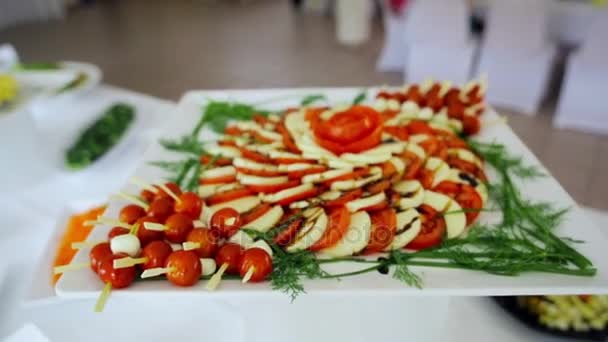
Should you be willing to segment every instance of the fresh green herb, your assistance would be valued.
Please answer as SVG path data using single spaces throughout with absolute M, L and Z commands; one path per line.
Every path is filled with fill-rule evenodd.
M 418 288 L 422 288 L 422 282 L 421 278 L 410 270 L 407 264 L 407 258 L 402 256 L 405 253 L 398 251 L 391 251 L 389 260 L 395 265 L 395 270 L 393 274 L 393 278 L 401 281 L 405 283 L 410 286 L 413 286 Z
M 367 92 L 368 91 L 364 90 L 356 96 L 353 101 L 353 105 L 357 105 L 365 101 L 367 97 Z
M 83 72 L 79 72 L 75 78 L 69 82 L 59 89 L 57 91 L 58 94 L 62 93 L 69 90 L 74 89 L 80 86 L 85 83 L 88 79 L 88 75 L 87 74 Z
M 328 101 L 327 97 L 323 94 L 312 94 L 314 95 L 309 95 L 303 98 L 300 104 L 301 104 L 302 107 L 308 106 L 314 103 L 319 101 L 323 101 L 328 102 Z
M 33 71 L 37 71 L 56 70 L 60 69 L 62 67 L 58 64 L 60 63 L 52 62 L 32 62 L 28 63 L 19 63 L 19 64 L 15 66 L 15 70 Z
M 204 126 L 207 125 L 214 131 L 222 134 L 227 124 L 230 120 L 236 120 L 240 121 L 252 119 L 254 115 L 268 115 L 270 111 L 258 109 L 250 105 L 236 102 L 218 101 L 210 101 L 205 107 L 201 118 L 195 127 L 191 134 L 191 136 L 197 137 Z
M 121 138 L 127 130 L 134 118 L 135 114 L 134 109 L 131 105 L 119 103 L 114 105 L 107 109 L 103 115 L 82 133 L 72 147 L 66 152 L 65 161 L 67 167 L 74 170 L 82 169 L 88 166 L 109 151 L 113 146 L 119 142 Z
M 204 153 L 203 143 L 199 141 L 196 137 L 190 135 L 186 135 L 177 140 L 173 139 L 160 139 L 159 142 L 161 146 L 168 150 L 176 152 L 194 154 L 192 155 L 199 156 Z
M 329 274 L 320 268 L 320 264 L 314 254 L 308 251 L 302 251 L 294 253 L 288 253 L 284 251 L 279 247 L 275 245 L 274 249 L 273 266 L 273 271 L 270 277 L 271 287 L 275 290 L 279 290 L 289 295 L 292 301 L 300 294 L 305 293 L 302 283 L 302 278 L 312 279 L 323 278 Z

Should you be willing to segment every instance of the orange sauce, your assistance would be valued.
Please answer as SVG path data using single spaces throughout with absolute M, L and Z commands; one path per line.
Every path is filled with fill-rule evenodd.
M 105 210 L 107 206 L 99 206 L 82 213 L 76 214 L 70 217 L 64 233 L 61 238 L 53 264 L 53 267 L 63 265 L 70 263 L 77 251 L 77 250 L 72 249 L 71 244 L 74 242 L 84 241 L 92 230 L 94 226 L 85 225 L 85 222 L 91 220 L 96 220 Z M 52 282 L 53 286 L 59 279 L 61 274 L 53 275 Z

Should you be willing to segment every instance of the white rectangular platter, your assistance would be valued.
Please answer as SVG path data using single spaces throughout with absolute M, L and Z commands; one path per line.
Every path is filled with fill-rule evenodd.
M 559 235 L 586 241 L 574 247 L 592 261 L 598 270 L 594 277 L 581 277 L 533 273 L 528 273 L 515 277 L 497 276 L 481 272 L 436 268 L 411 267 L 423 279 L 423 289 L 410 287 L 388 276 L 375 272 L 338 280 L 318 280 L 304 281 L 304 286 L 308 294 L 369 294 L 374 295 L 391 294 L 420 296 L 427 295 L 450 295 L 479 296 L 498 295 L 608 293 L 608 254 L 606 238 L 599 230 L 583 213 L 572 199 L 552 176 L 529 182 L 520 188 L 528 199 L 550 201 L 561 207 L 572 207 L 564 223 L 559 228 Z M 362 90 L 354 88 L 315 88 L 308 89 L 230 90 L 208 91 L 192 91 L 185 94 L 171 117 L 162 137 L 175 138 L 190 132 L 202 113 L 202 108 L 208 100 L 232 100 L 252 104 L 265 109 L 282 109 L 297 105 L 305 95 L 321 93 L 326 94 L 332 104 L 349 103 Z M 231 297 L 238 296 L 287 296 L 270 288 L 269 283 L 243 284 L 239 281 L 227 280 L 214 293 L 204 290 L 205 280 L 190 288 L 181 288 L 173 286 L 166 281 L 153 281 L 137 282 L 127 289 L 113 292 L 113 296 L 146 296 L 150 295 Z M 495 123 L 484 127 L 476 139 L 489 142 L 495 141 L 506 145 L 511 154 L 523 157 L 526 164 L 538 165 L 539 161 L 505 123 L 496 124 L 497 114 L 489 109 L 483 116 L 483 121 Z M 98 296 L 103 284 L 91 270 L 65 273 L 56 288 L 58 295 L 68 297 L 87 297 Z M 144 161 L 181 159 L 180 155 L 163 150 L 158 144 L 154 144 L 145 152 Z M 149 181 L 160 181 L 164 175 L 162 171 L 143 162 L 136 170 L 136 176 Z M 110 227 L 99 226 L 88 239 L 92 241 L 104 240 Z M 105 216 L 116 217 L 124 202 L 112 201 Z M 74 262 L 88 261 L 88 250 L 78 252 Z M 212 140 L 215 134 L 205 129 L 201 134 L 200 140 Z M 134 187 L 126 185 L 123 190 L 133 193 L 139 191 Z M 376 91 L 370 88 L 367 99 L 372 99 Z M 353 265 L 341 265 L 341 270 L 351 270 Z

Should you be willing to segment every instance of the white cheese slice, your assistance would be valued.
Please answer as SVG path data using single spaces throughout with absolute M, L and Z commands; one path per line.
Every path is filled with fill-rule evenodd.
M 241 228 L 243 228 L 255 230 L 261 232 L 266 232 L 275 226 L 280 220 L 284 213 L 282 207 L 278 205 L 274 206 L 263 215 L 253 221 L 248 223 Z
M 404 210 L 418 207 L 423 201 L 425 192 L 420 182 L 416 180 L 404 180 L 392 186 L 393 190 L 400 194 L 401 197 L 398 203 L 400 209 Z
M 400 108 L 400 104 L 397 100 L 393 99 L 391 99 L 387 101 L 386 109 L 390 110 L 391 111 L 398 111 Z
M 334 200 L 338 198 L 342 195 L 342 192 L 338 191 L 327 191 L 318 196 L 320 199 L 325 201 Z
M 113 254 L 121 253 L 125 253 L 131 257 L 134 257 L 138 255 L 141 249 L 141 245 L 139 240 L 136 235 L 130 234 L 124 234 L 113 237 L 110 241 L 110 248 Z
M 302 183 L 315 183 L 322 182 L 328 180 L 345 175 L 353 171 L 350 168 L 348 169 L 336 169 L 330 170 L 320 173 L 308 175 L 302 177 Z
M 275 150 L 273 150 L 269 152 L 270 159 L 271 158 L 275 159 L 276 158 L 295 159 L 303 159 L 301 155 L 283 151 Z
M 306 221 L 303 226 L 298 233 L 293 243 L 287 246 L 286 250 L 291 253 L 307 249 L 317 242 L 321 238 L 325 232 L 328 226 L 328 218 L 325 212 L 321 210 L 321 213 L 313 218 Z
M 289 206 L 289 208 L 294 209 L 302 209 L 306 208 L 310 206 L 310 202 L 306 201 L 298 201 L 291 203 Z
M 404 173 L 405 169 L 405 162 L 400 158 L 396 157 L 392 157 L 389 161 L 393 166 L 396 170 L 399 175 L 401 175 Z
M 425 168 L 433 172 L 433 181 L 432 186 L 433 188 L 443 181 L 448 179 L 450 176 L 450 169 L 449 165 L 442 160 L 438 158 L 434 157 L 430 157 L 425 164 Z
M 207 152 L 213 155 L 219 155 L 223 157 L 229 158 L 233 158 L 240 157 L 241 153 L 239 149 L 232 146 L 223 146 L 216 145 L 212 146 L 207 146 L 206 148 Z
M 369 214 L 364 211 L 351 214 L 349 227 L 342 238 L 333 246 L 324 249 L 319 252 L 319 255 L 331 257 L 339 257 L 350 256 L 359 252 L 365 248 L 369 242 L 371 231 L 371 220 Z
M 209 179 L 228 176 L 236 175 L 236 171 L 235 167 L 230 165 L 231 166 L 228 166 L 218 167 L 206 170 L 201 173 L 201 179 Z
M 331 110 L 325 110 L 320 114 L 320 118 L 323 120 L 328 120 L 336 114 L 338 112 Z
M 345 153 L 341 155 L 342 159 L 355 164 L 360 165 L 365 165 L 378 164 L 387 161 L 392 157 L 391 153 L 370 153 L 364 152 L 366 153 L 357 153 L 359 154 L 351 153 Z
M 365 151 L 361 154 L 397 154 L 402 153 L 405 149 L 408 143 L 399 141 L 397 142 L 384 143 L 378 146 Z
M 214 184 L 201 185 L 198 189 L 198 193 L 201 198 L 207 198 L 217 193 L 225 192 L 226 191 L 233 190 L 241 186 L 238 182 L 232 182 L 234 183 Z
M 470 162 L 481 168 L 482 167 L 482 163 L 480 159 L 472 152 L 466 149 L 462 148 L 449 148 L 447 151 L 449 155 L 456 156 L 456 157 L 465 161 Z
M 397 213 L 397 225 L 396 234 L 391 243 L 384 251 L 396 250 L 400 249 L 404 247 L 415 238 L 420 233 L 421 229 L 421 224 L 420 215 L 416 209 L 413 208 Z M 403 232 L 399 232 L 403 230 Z
M 307 163 L 294 163 L 292 164 L 279 164 L 277 168 L 279 172 L 287 172 L 300 171 L 307 170 L 315 168 L 317 168 L 319 165 Z
M 412 117 L 416 117 L 418 113 L 420 110 L 420 108 L 416 102 L 409 100 L 402 104 L 401 111 L 401 113 L 405 114 Z
M 278 133 L 271 131 L 265 129 L 255 122 L 253 121 L 241 121 L 236 123 L 237 127 L 242 130 L 249 130 L 254 131 L 264 138 L 271 140 L 278 141 L 282 141 L 282 135 Z
M 428 107 L 423 107 L 425 108 L 420 109 L 417 114 L 417 118 L 421 120 L 427 121 L 432 119 L 434 114 L 434 113 L 432 109 Z
M 447 232 L 448 239 L 457 237 L 462 234 L 466 227 L 466 216 L 459 205 L 448 196 L 435 192 L 426 190 L 423 203 L 428 205 L 437 211 L 443 213 L 449 213 L 444 216 Z
M 330 189 L 334 191 L 340 191 L 351 190 L 362 187 L 370 183 L 382 179 L 382 174 L 375 173 L 367 177 L 356 180 L 352 179 L 340 181 L 336 181 L 331 184 Z
M 201 267 L 201 275 L 204 276 L 208 276 L 214 274 L 217 268 L 216 261 L 212 258 L 202 258 L 200 259 Z
M 426 94 L 433 86 L 435 83 L 433 79 L 432 78 L 428 78 L 424 80 L 423 81 L 419 86 L 420 91 L 422 94 Z
M 228 242 L 237 244 L 241 246 L 245 249 L 249 248 L 254 242 L 252 238 L 246 233 L 242 231 L 239 230 L 234 233 L 228 240 Z
M 273 256 L 273 252 L 271 247 L 263 240 L 258 240 L 254 242 L 249 248 L 259 248 L 265 251 L 266 251 L 267 254 L 272 257 Z
M 419 158 L 423 160 L 426 158 L 426 152 L 417 144 L 413 142 L 411 142 L 407 145 L 405 150 L 414 154 Z
M 388 103 L 387 105 L 387 100 L 383 98 L 377 98 L 374 102 L 373 107 L 376 111 L 381 112 L 385 111 L 387 109 Z
M 273 194 L 267 194 L 262 197 L 265 202 L 275 203 L 293 196 L 304 193 L 313 189 L 314 188 L 313 184 L 309 183 L 305 183 L 298 186 L 282 190 Z
M 238 168 L 242 168 L 251 170 L 262 171 L 267 171 L 271 172 L 273 171 L 277 171 L 277 166 L 270 164 L 260 163 L 252 161 L 248 159 L 242 158 L 235 158 L 233 161 L 233 165 Z
M 235 209 L 239 213 L 244 213 L 258 206 L 261 202 L 260 198 L 256 196 L 248 196 L 240 198 L 234 200 L 221 203 L 211 206 L 207 212 L 210 212 L 210 216 L 211 214 L 216 212 L 220 209 L 229 207 Z
M 450 81 L 442 81 L 440 85 L 440 89 L 439 94 L 438 94 L 440 98 L 443 98 L 451 88 L 453 83 Z
M 239 173 L 238 172 L 237 177 L 241 184 L 246 185 L 277 185 L 289 182 L 288 176 L 265 177 L 256 176 Z
M 352 213 L 356 212 L 362 209 L 375 205 L 381 204 L 387 200 L 386 196 L 384 192 L 380 192 L 371 196 L 360 198 L 346 203 L 347 209 Z
M 415 135 L 411 135 L 409 141 L 412 143 L 418 144 L 429 139 L 431 137 L 427 134 L 413 134 Z

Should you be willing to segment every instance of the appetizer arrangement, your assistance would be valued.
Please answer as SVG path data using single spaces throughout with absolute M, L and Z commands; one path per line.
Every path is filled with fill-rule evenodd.
M 220 288 L 222 278 L 239 278 L 243 283 L 269 280 L 271 287 L 289 294 L 292 299 L 304 292 L 303 279 L 336 279 L 372 272 L 387 273 L 411 286 L 423 287 L 423 279 L 409 267 L 418 266 L 468 269 L 512 277 L 525 272 L 542 272 L 578 276 L 592 276 L 597 272 L 590 261 L 572 246 L 573 242 L 554 233 L 567 210 L 523 199 L 513 179 L 543 177 L 537 168 L 526 166 L 498 143 L 481 143 L 472 138 L 483 126 L 497 123 L 482 123 L 486 85 L 483 80 L 458 87 L 448 82 L 428 82 L 380 92 L 369 102 L 365 91 L 350 103 L 332 106 L 322 93 L 303 98 L 300 106 L 271 112 L 245 103 L 209 101 L 203 109 L 203 114 L 190 133 L 176 140 L 161 140 L 162 147 L 183 155 L 183 160 L 151 162 L 167 171 L 170 182 L 131 181 L 142 189 L 138 194 L 120 193 L 116 195 L 130 203 L 121 209 L 118 217 L 101 217 L 92 223 L 110 228 L 106 241 L 90 241 L 73 244 L 73 248 L 90 248 L 90 261 L 55 268 L 56 273 L 90 267 L 106 285 L 98 304 L 100 310 L 111 288 L 125 288 L 137 280 L 166 280 L 178 286 L 192 286 L 206 279 L 205 290 Z M 323 265 L 346 262 L 360 267 L 352 272 L 329 273 Z M 501 214 L 502 220 L 496 223 L 478 222 L 479 214 L 485 211 Z M 216 142 L 200 142 L 203 127 L 220 133 Z M 497 175 L 489 180 L 485 173 L 489 168 Z
M 67 151 L 65 157 L 65 164 L 69 169 L 77 170 L 85 168 L 94 162 L 110 150 L 121 138 L 127 130 L 134 118 L 135 114 L 134 108 L 130 105 L 121 103 L 117 103 L 108 108 L 103 115 L 82 133 L 74 144 Z

